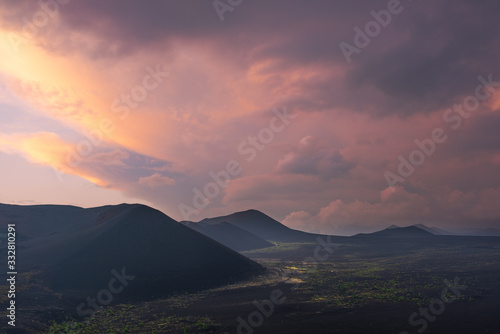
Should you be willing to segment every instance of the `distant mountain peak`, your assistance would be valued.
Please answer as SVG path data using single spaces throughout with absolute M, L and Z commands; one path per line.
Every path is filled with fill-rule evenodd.
M 249 213 L 257 213 L 264 214 L 264 213 L 258 210 L 254 209 L 249 209 L 247 210 L 242 211 L 238 212 L 235 213 L 244 213 L 246 212 Z
M 241 211 L 228 215 L 231 216 L 246 216 L 256 218 L 263 218 L 272 219 L 271 217 L 260 211 L 255 209 L 248 209 L 250 210 Z
M 390 226 L 386 229 L 393 229 L 400 228 L 402 227 L 393 224 L 393 225 Z
M 393 225 L 394 227 L 390 227 L 386 229 L 371 233 L 365 234 L 361 233 L 356 236 L 368 237 L 372 236 L 373 237 L 390 237 L 394 238 L 405 237 L 426 237 L 433 236 L 433 233 L 430 232 L 416 226 L 400 227 Z
M 198 222 L 198 224 L 215 225 L 222 222 L 230 224 L 247 231 L 262 239 L 266 240 L 290 242 L 307 241 L 315 240 L 319 235 L 291 229 L 273 218 L 258 210 L 250 209 L 249 210 L 237 212 L 224 216 L 210 218 L 206 218 Z

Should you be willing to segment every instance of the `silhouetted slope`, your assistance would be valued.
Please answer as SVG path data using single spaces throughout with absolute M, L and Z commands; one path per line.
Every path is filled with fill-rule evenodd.
M 234 250 L 241 251 L 258 249 L 272 246 L 274 245 L 253 234 L 230 223 L 224 222 L 213 224 L 202 224 L 183 221 L 182 224 L 196 230 L 230 248 Z
M 237 212 L 226 216 L 211 218 L 205 218 L 198 223 L 215 225 L 222 222 L 226 222 L 245 230 L 265 240 L 287 242 L 314 242 L 319 235 L 295 230 L 289 228 L 272 218 L 257 210 L 247 210 L 249 211 Z M 335 238 L 344 239 L 341 237 L 337 237 Z
M 19 226 L 16 232 L 18 241 L 20 235 L 23 239 L 44 236 L 55 232 L 56 233 L 72 227 L 90 219 L 96 215 L 91 209 L 85 209 L 73 206 L 41 205 L 27 206 L 0 204 L 0 226 L 5 226 L 9 223 L 18 222 L 22 222 L 22 226 Z
M 17 260 L 19 273 L 41 268 L 41 277 L 50 288 L 72 297 L 75 303 L 88 296 L 95 296 L 99 291 L 108 287 L 113 269 L 120 273 L 124 267 L 127 275 L 136 276 L 121 293 L 114 297 L 118 299 L 145 298 L 168 295 L 176 291 L 190 291 L 214 286 L 248 277 L 262 270 L 261 266 L 234 251 L 203 235 L 178 223 L 161 212 L 143 205 L 123 205 L 88 209 L 60 206 L 34 206 L 28 207 L 0 206 L 0 227 L 15 221 L 17 230 L 26 236 L 25 240 L 18 242 Z
M 195 230 L 199 232 L 202 228 L 203 226 L 200 224 L 195 222 L 189 221 L 180 221 L 179 223 L 190 228 Z

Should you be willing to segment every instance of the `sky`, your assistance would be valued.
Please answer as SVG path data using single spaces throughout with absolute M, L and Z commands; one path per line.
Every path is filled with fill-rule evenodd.
M 420 223 L 445 229 L 500 227 L 500 112 L 500 26 L 498 1 L 446 0 L 429 1 L 217 0 L 155 1 L 109 0 L 1 0 L 0 11 L 0 202 L 14 204 L 64 204 L 88 207 L 122 203 L 142 203 L 159 209 L 176 220 L 196 220 L 256 208 L 291 227 L 307 231 L 345 235 L 373 231 L 393 224 L 404 226 Z

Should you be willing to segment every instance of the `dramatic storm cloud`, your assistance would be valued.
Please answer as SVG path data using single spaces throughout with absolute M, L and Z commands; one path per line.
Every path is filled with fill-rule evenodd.
M 170 2 L 146 1 L 20 0 L 0 3 L 0 149 L 2 190 L 0 202 L 74 204 L 84 206 L 138 201 L 158 208 L 174 218 L 194 220 L 251 208 L 259 209 L 293 227 L 311 231 L 348 234 L 398 224 L 404 225 L 423 222 L 439 227 L 498 226 L 500 219 L 500 143 L 498 110 L 500 106 L 500 42 L 499 2 L 491 0 L 481 1 L 300 1 L 296 0 L 208 1 L 197 0 Z

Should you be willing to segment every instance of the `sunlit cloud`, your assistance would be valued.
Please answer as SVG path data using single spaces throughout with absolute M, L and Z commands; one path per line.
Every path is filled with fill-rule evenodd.
M 370 13 L 372 3 L 342 4 L 313 0 L 304 12 L 303 2 L 293 0 L 286 3 L 256 2 L 238 10 L 239 19 L 221 24 L 210 3 L 142 3 L 130 1 L 91 2 L 70 2 L 20 45 L 12 42 L 12 36 L 23 36 L 23 15 L 30 18 L 39 8 L 38 2 L 20 1 L 0 7 L 0 103 L 5 105 L 4 133 L 0 134 L 0 150 L 44 167 L 50 166 L 64 183 L 64 174 L 79 177 L 108 190 L 118 191 L 128 198 L 141 198 L 179 220 L 179 203 L 193 203 L 193 188 L 202 189 L 211 180 L 210 173 L 224 170 L 229 160 L 240 162 L 242 169 L 194 219 L 253 208 L 263 210 L 293 227 L 314 231 L 348 233 L 357 229 L 381 227 L 393 222 L 408 224 L 424 220 L 443 224 L 492 224 L 500 218 L 500 210 L 493 205 L 500 198 L 497 174 L 500 143 L 498 139 L 500 79 L 496 28 L 481 25 L 486 16 L 492 23 L 497 4 L 472 5 L 464 0 L 460 9 L 441 19 L 438 14 L 448 7 L 446 1 L 415 4 L 403 19 L 395 21 L 353 63 L 347 64 L 337 44 L 350 38 L 361 13 Z M 392 189 L 387 184 L 383 172 L 397 170 L 400 156 L 408 156 L 415 148 L 415 140 L 427 138 L 435 127 L 447 127 L 442 114 L 474 92 L 479 75 L 487 76 L 491 73 L 495 79 L 490 96 L 472 116 L 464 120 L 460 130 L 448 132 L 450 138 L 403 183 Z M 270 124 L 274 108 L 286 109 L 298 117 L 264 146 L 255 146 L 256 158 L 249 162 L 237 149 L 242 142 L 249 142 Z M 466 28 L 472 44 L 465 48 L 462 37 Z M 442 34 L 429 39 L 434 27 L 438 27 Z

